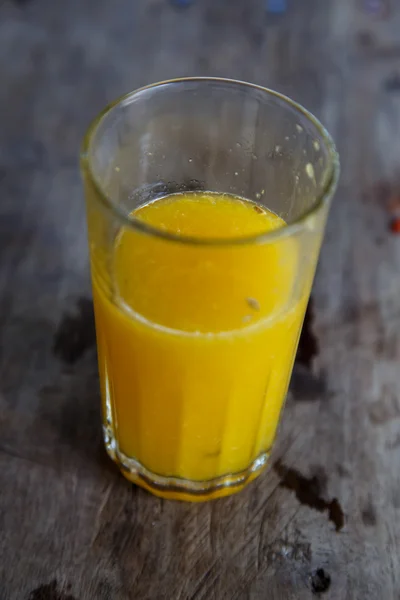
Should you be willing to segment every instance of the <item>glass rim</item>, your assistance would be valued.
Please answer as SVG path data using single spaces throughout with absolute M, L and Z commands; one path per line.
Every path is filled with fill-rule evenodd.
M 270 242 L 295 235 L 303 230 L 307 225 L 307 221 L 329 203 L 335 193 L 340 173 L 340 162 L 338 153 L 333 139 L 321 122 L 309 111 L 301 105 L 284 94 L 263 86 L 235 79 L 215 77 L 181 77 L 157 82 L 138 88 L 119 97 L 110 103 L 93 119 L 85 133 L 81 148 L 80 157 L 81 167 L 89 179 L 104 207 L 116 216 L 126 228 L 166 240 L 190 245 L 219 246 L 230 246 Z M 259 91 L 280 100 L 302 115 L 316 128 L 324 143 L 329 155 L 329 162 L 324 174 L 320 191 L 311 207 L 303 212 L 294 221 L 276 229 L 246 236 L 222 238 L 205 238 L 194 236 L 186 236 L 163 230 L 146 223 L 128 214 L 106 193 L 98 182 L 92 170 L 89 153 L 92 140 L 101 122 L 115 108 L 120 105 L 129 104 L 139 95 L 149 90 L 160 88 L 172 84 L 183 84 L 192 82 L 230 84 L 235 86 Z

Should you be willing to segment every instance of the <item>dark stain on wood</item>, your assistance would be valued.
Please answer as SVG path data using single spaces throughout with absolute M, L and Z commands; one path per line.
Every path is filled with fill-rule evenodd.
M 376 525 L 377 523 L 377 517 L 376 510 L 373 504 L 371 499 L 369 499 L 363 508 L 362 507 L 361 514 L 362 522 L 367 526 L 371 527 Z
M 280 478 L 280 486 L 294 492 L 297 499 L 302 505 L 307 506 L 321 512 L 327 511 L 329 520 L 335 525 L 336 531 L 341 530 L 344 525 L 344 513 L 336 497 L 330 501 L 326 501 L 323 497 L 323 486 L 326 482 L 326 478 L 323 482 L 317 474 L 309 478 L 304 476 L 296 470 L 285 466 L 279 459 L 274 465 L 274 469 Z
M 78 299 L 75 312 L 65 314 L 59 325 L 54 338 L 53 351 L 56 356 L 64 362 L 71 365 L 76 363 L 84 354 L 87 350 L 95 345 L 96 339 L 94 320 L 93 303 L 87 298 L 82 297 Z
M 398 72 L 394 73 L 386 79 L 384 81 L 383 86 L 386 91 L 390 93 L 396 93 L 400 92 L 400 75 Z
M 324 494 L 326 491 L 328 480 L 327 474 L 325 470 L 322 466 L 318 465 L 315 465 L 310 467 L 310 473 L 311 475 L 318 483 L 320 494 Z
M 343 528 L 344 524 L 344 514 L 341 506 L 338 500 L 335 498 L 327 504 L 329 519 L 334 523 L 337 531 Z
M 313 402 L 327 396 L 327 386 L 325 378 L 322 376 L 316 376 L 300 364 L 295 364 L 290 384 L 290 388 L 294 400 L 300 402 Z
M 348 478 L 352 475 L 351 474 L 348 469 L 347 469 L 340 463 L 336 465 L 336 470 L 339 477 L 344 478 Z
M 45 425 L 56 437 L 59 450 L 63 448 L 69 448 L 64 460 L 67 465 L 73 463 L 80 468 L 86 468 L 90 465 L 98 464 L 102 461 L 108 466 L 108 461 L 103 460 L 104 451 L 99 452 L 101 433 L 101 408 L 97 364 L 95 356 L 88 356 L 84 364 L 85 374 L 83 378 L 82 373 L 61 375 L 57 381 L 39 389 L 36 425 L 39 428 Z
M 318 568 L 311 576 L 311 590 L 314 595 L 318 595 L 325 592 L 330 588 L 331 582 L 331 578 L 329 574 L 322 568 Z
M 319 347 L 318 340 L 313 330 L 314 316 L 314 311 L 313 300 L 311 297 L 306 312 L 303 327 L 300 338 L 296 359 L 297 362 L 309 369 L 312 369 L 313 359 L 319 354 Z
M 375 44 L 375 39 L 373 35 L 370 31 L 360 31 L 356 36 L 356 42 L 358 46 L 362 49 L 371 49 Z
M 75 597 L 67 593 L 58 590 L 57 582 L 58 581 L 54 580 L 48 584 L 44 584 L 33 590 L 31 592 L 28 600 L 77 600 Z

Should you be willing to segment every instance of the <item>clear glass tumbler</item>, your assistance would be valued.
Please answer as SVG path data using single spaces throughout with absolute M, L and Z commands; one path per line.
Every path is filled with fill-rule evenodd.
M 285 398 L 329 208 L 339 174 L 338 154 L 328 133 L 310 112 L 276 92 L 240 81 L 206 78 L 189 78 L 158 83 L 128 94 L 105 109 L 92 124 L 84 140 L 81 161 L 86 193 L 91 265 L 106 450 L 128 479 L 159 496 L 187 500 L 206 500 L 236 492 L 259 474 L 268 462 Z M 250 236 L 189 237 L 143 222 L 132 211 L 167 195 L 202 190 L 235 196 L 254 202 L 254 210 L 268 209 L 286 221 L 284 227 Z M 208 318 L 199 325 L 199 311 Z

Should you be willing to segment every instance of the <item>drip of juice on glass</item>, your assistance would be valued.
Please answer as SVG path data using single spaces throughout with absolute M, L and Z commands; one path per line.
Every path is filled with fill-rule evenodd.
M 307 297 L 298 297 L 295 287 L 298 258 L 297 243 L 293 236 L 263 239 L 263 235 L 286 226 L 281 218 L 263 207 L 241 198 L 224 194 L 191 192 L 169 195 L 138 208 L 131 216 L 143 224 L 143 230 L 123 228 L 116 235 L 111 268 L 113 274 L 112 295 L 106 292 L 93 267 L 93 281 L 104 414 L 120 458 L 133 460 L 157 475 L 195 481 L 204 481 L 244 471 L 252 464 L 264 464 L 274 439 L 292 368 Z M 154 235 L 153 227 L 165 235 Z

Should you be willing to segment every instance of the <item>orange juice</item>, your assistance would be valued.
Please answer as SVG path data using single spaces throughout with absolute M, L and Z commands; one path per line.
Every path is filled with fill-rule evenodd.
M 111 263 L 111 295 L 97 276 L 94 257 L 92 267 L 101 384 L 105 417 L 112 430 L 113 443 L 120 462 L 132 461 L 156 476 L 200 482 L 205 482 L 232 474 L 249 473 L 264 465 L 274 439 L 290 376 L 309 290 L 300 295 L 295 291 L 299 257 L 296 238 L 263 241 L 262 234 L 286 226 L 280 217 L 253 203 L 230 195 L 192 192 L 185 194 L 173 194 L 138 208 L 132 216 L 146 225 L 165 233 L 165 237 L 143 230 L 121 229 L 116 236 Z

